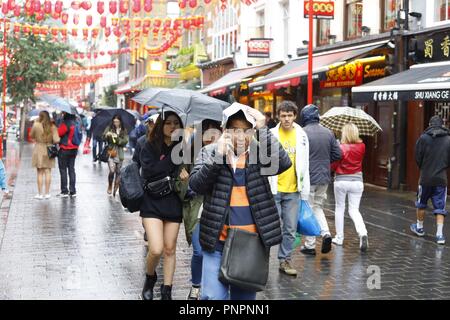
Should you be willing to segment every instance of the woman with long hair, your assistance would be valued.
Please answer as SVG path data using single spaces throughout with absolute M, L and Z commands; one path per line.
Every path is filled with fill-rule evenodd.
M 362 167 L 365 151 L 365 145 L 360 138 L 358 128 L 354 123 L 349 123 L 343 126 L 340 146 L 342 153 L 342 159 L 332 164 L 332 169 L 336 172 L 336 176 L 334 184 L 335 204 L 335 216 L 336 236 L 332 240 L 335 245 L 343 245 L 344 237 L 344 217 L 346 202 L 346 198 L 348 195 L 349 210 L 349 214 L 355 226 L 357 232 L 360 238 L 360 251 L 365 252 L 368 247 L 368 241 L 367 230 L 361 214 L 359 210 L 360 203 L 364 188 L 363 179 Z
M 110 156 L 108 160 L 109 171 L 108 180 L 108 189 L 106 193 L 111 194 L 115 197 L 119 186 L 120 180 L 120 170 L 122 166 L 124 159 L 124 148 L 127 144 L 129 139 L 127 132 L 125 128 L 123 128 L 123 123 L 121 117 L 117 115 L 113 117 L 110 127 L 106 128 L 103 134 L 103 140 L 106 141 L 108 150 Z M 114 191 L 113 188 L 113 183 L 114 185 Z
M 51 176 L 51 169 L 55 167 L 55 159 L 48 156 L 47 147 L 60 142 L 60 138 L 58 134 L 58 130 L 55 124 L 51 120 L 48 111 L 41 111 L 39 114 L 39 118 L 35 121 L 31 130 L 31 136 L 36 142 L 32 156 L 32 166 L 37 169 L 37 178 L 38 194 L 34 197 L 38 200 L 48 199 L 52 196 L 50 194 Z M 44 180 L 45 182 L 45 193 L 44 190 Z
M 176 261 L 176 247 L 179 229 L 182 221 L 182 205 L 181 200 L 174 190 L 172 180 L 188 181 L 189 175 L 185 169 L 180 170 L 180 166 L 175 164 L 172 158 L 172 151 L 181 141 L 172 141 L 175 136 L 183 126 L 180 118 L 176 113 L 166 112 L 157 119 L 154 129 L 147 134 L 147 140 L 140 153 L 140 160 L 145 192 L 140 212 L 149 243 L 147 259 L 146 278 L 142 294 L 143 300 L 153 300 L 153 289 L 157 279 L 156 268 L 162 255 L 164 255 L 164 281 L 161 287 L 161 300 L 171 300 L 172 285 Z

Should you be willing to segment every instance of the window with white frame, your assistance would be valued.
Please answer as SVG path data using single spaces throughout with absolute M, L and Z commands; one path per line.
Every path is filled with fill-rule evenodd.
M 450 20 L 450 0 L 435 0 L 435 21 L 438 22 Z
M 214 19 L 213 34 L 213 55 L 212 60 L 218 60 L 232 55 L 235 51 L 237 47 L 238 21 L 236 10 L 233 6 L 229 3 L 224 11 L 218 6 L 216 10 L 217 14 L 216 19 Z
M 255 37 L 258 38 L 264 38 L 265 34 L 265 11 L 263 10 L 256 12 L 256 20 Z
M 289 53 L 289 6 L 289 2 L 287 1 L 283 3 L 280 3 L 282 12 L 283 22 L 284 46 L 284 58 L 285 56 L 286 58 Z

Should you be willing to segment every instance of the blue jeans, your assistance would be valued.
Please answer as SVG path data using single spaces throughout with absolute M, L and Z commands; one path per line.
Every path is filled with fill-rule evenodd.
M 298 211 L 300 198 L 298 192 L 292 193 L 286 193 L 278 192 L 275 196 L 275 200 L 278 211 L 282 221 L 282 242 L 279 247 L 278 256 L 279 261 L 290 260 L 293 250 L 293 246 L 295 241 L 298 219 Z
M 197 223 L 192 235 L 192 242 L 193 254 L 191 260 L 191 267 L 192 285 L 200 286 L 202 278 L 202 268 L 203 258 L 202 249 L 200 245 L 200 241 L 199 237 L 200 231 L 200 223 Z
M 219 272 L 222 256 L 222 252 L 216 251 L 212 253 L 203 252 L 203 268 L 202 281 L 201 300 L 231 300 L 252 300 L 256 300 L 256 292 L 243 290 L 237 287 L 230 285 L 226 285 L 219 281 Z
M 0 158 L 0 189 L 4 190 L 7 189 L 6 178 L 6 172 L 4 164 L 2 160 Z

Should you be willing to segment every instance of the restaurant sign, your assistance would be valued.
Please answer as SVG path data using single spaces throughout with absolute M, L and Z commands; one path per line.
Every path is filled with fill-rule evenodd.
M 450 31 L 447 30 L 446 32 L 442 32 L 429 34 L 424 36 L 419 36 L 417 39 L 417 47 L 416 54 L 418 62 L 423 63 L 431 62 L 450 61 Z

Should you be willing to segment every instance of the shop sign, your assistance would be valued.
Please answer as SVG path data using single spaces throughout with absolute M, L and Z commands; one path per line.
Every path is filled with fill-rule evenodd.
M 270 51 L 271 39 L 251 39 L 247 41 L 247 54 L 248 58 L 270 58 Z
M 329 88 L 340 88 L 358 86 L 363 83 L 363 65 L 359 62 L 351 62 L 336 68 L 331 69 L 325 73 L 325 80 L 320 82 L 320 86 L 322 89 Z
M 333 1 L 313 1 L 313 18 L 316 19 L 334 19 L 334 17 L 335 5 Z M 309 2 L 310 1 L 306 0 L 304 2 L 304 18 L 309 18 L 309 13 L 310 11 L 309 6 Z
M 446 61 L 450 61 L 450 31 L 445 31 L 447 32 L 436 33 L 418 37 L 417 42 L 417 57 L 418 61 L 422 63 L 433 62 Z
M 432 101 L 440 101 L 444 102 L 450 100 L 450 89 L 439 89 L 435 90 L 422 90 L 400 91 L 381 91 L 362 93 L 354 94 L 353 97 L 354 102 L 365 102 L 369 101 L 380 102 L 411 101 L 419 100 Z

